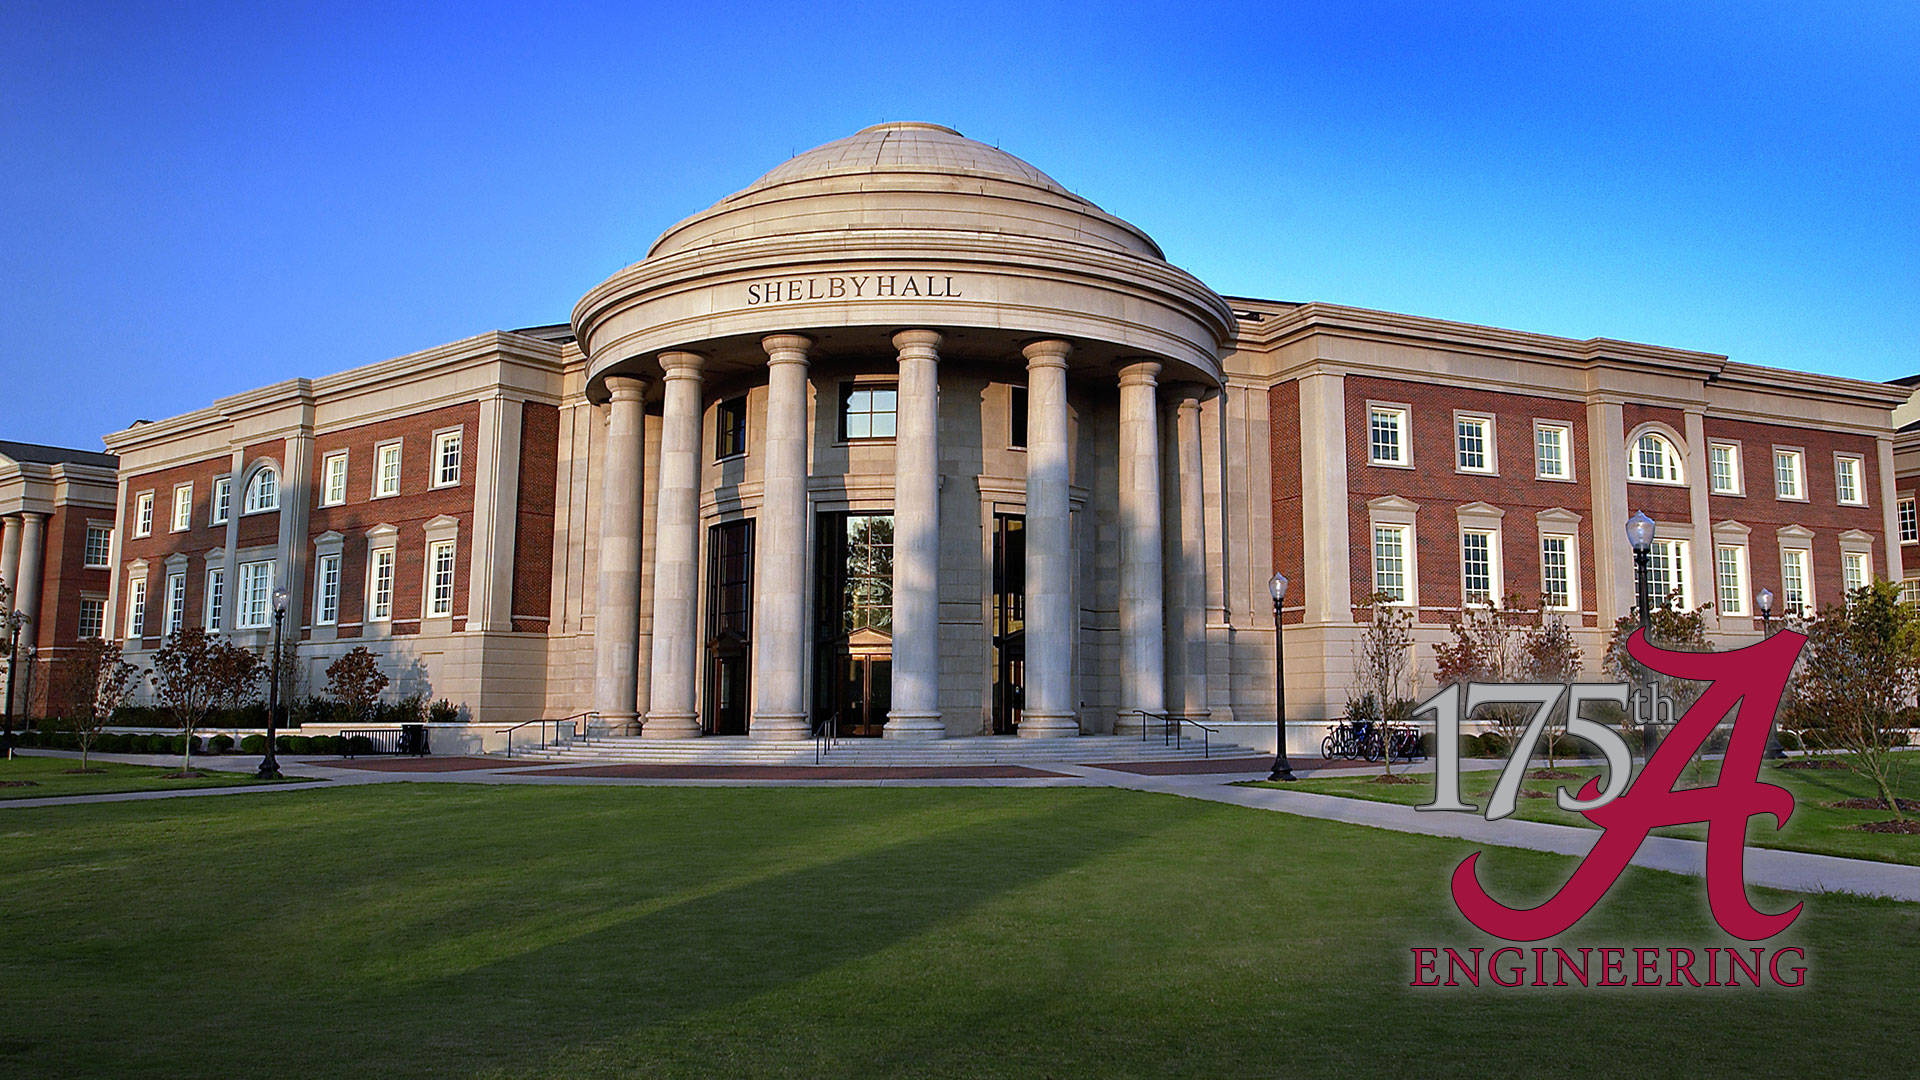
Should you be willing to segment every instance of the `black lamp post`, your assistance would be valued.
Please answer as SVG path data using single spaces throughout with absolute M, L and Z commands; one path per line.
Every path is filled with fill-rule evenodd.
M 1282 633 L 1282 603 L 1288 590 L 1289 582 L 1283 574 L 1276 572 L 1269 581 L 1269 590 L 1273 603 L 1275 634 L 1276 714 L 1276 729 L 1277 745 L 1275 762 L 1269 777 L 1269 781 L 1291 781 L 1296 779 L 1292 771 L 1285 744 L 1286 723 L 1283 638 Z
M 34 670 L 37 660 L 37 646 L 29 644 L 23 649 L 25 664 L 25 683 L 22 695 L 21 710 L 23 731 L 32 725 L 32 686 Z
M 1636 511 L 1624 525 L 1634 556 L 1635 576 L 1640 625 L 1644 638 L 1651 642 L 1650 554 L 1655 531 L 1655 522 L 1642 511 Z M 1643 728 L 1643 742 L 1646 753 L 1652 754 L 1656 735 L 1656 685 L 1649 671 L 1646 688 L 1647 721 Z
M 278 779 L 282 777 L 276 758 L 276 719 L 278 706 L 279 670 L 281 655 L 281 629 L 288 602 L 288 591 L 285 585 L 277 585 L 272 594 L 273 618 L 273 637 L 269 676 L 270 681 L 269 692 L 267 732 L 265 755 L 256 777 L 263 780 Z
M 31 621 L 28 615 L 16 609 L 8 613 L 3 620 L 8 636 L 8 670 L 4 717 L 4 730 L 0 732 L 0 749 L 4 749 L 4 756 L 11 760 L 13 749 L 13 722 L 19 639 L 24 629 Z
M 1775 596 L 1770 589 L 1764 588 L 1757 595 L 1756 599 L 1763 623 L 1763 639 L 1771 636 L 1771 615 Z M 1785 759 L 1787 755 L 1778 735 L 1777 725 L 1770 727 L 1768 743 L 1763 756 L 1768 759 Z

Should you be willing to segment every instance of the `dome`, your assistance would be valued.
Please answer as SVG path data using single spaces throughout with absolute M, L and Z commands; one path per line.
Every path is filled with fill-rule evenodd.
M 952 128 L 924 122 L 895 122 L 875 125 L 800 154 L 772 170 L 731 199 L 738 199 L 779 185 L 825 177 L 895 173 L 988 178 L 1027 185 L 1085 203 L 1040 170 L 1007 152 L 966 138 Z

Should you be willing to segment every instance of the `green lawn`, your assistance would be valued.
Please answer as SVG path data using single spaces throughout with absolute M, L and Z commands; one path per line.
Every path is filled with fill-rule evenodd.
M 194 769 L 207 775 L 188 779 L 166 779 L 167 774 L 178 772 L 178 765 L 159 767 L 103 761 L 94 757 L 88 767 L 100 772 L 76 773 L 81 763 L 78 758 L 17 755 L 11 759 L 0 758 L 0 800 L 233 786 L 260 783 L 250 772 L 213 771 L 202 759 L 195 758 Z M 220 763 L 229 766 L 240 763 L 241 759 L 225 758 Z M 20 782 L 18 787 L 8 782 Z
M 1864 832 L 1848 826 L 1892 819 L 1886 810 L 1835 809 L 1827 804 L 1854 797 L 1873 798 L 1878 794 L 1871 784 L 1849 770 L 1784 769 L 1769 761 L 1762 770 L 1763 781 L 1787 788 L 1795 797 L 1796 807 L 1785 830 L 1776 830 L 1770 816 L 1751 821 L 1747 841 L 1752 845 L 1920 866 L 1920 835 Z M 1276 787 L 1411 805 L 1432 801 L 1432 773 L 1411 774 L 1418 784 L 1390 785 L 1373 782 L 1380 773 L 1371 769 L 1359 776 L 1321 777 L 1285 783 L 1253 781 L 1246 786 Z M 1527 780 L 1522 789 L 1546 793 L 1546 798 L 1519 798 L 1515 818 L 1594 828 L 1584 816 L 1559 809 L 1553 789 L 1563 785 L 1576 794 L 1587 778 L 1604 772 L 1599 768 L 1575 768 L 1579 780 Z M 1500 772 L 1474 770 L 1461 774 L 1462 800 L 1482 807 Z M 1707 761 L 1683 773 L 1682 785 L 1711 783 L 1718 771 L 1718 762 Z M 1896 790 L 1898 797 L 1920 800 L 1920 770 L 1910 770 Z M 1658 829 L 1655 834 L 1705 840 L 1705 826 L 1693 825 Z M 1908 818 L 1920 818 L 1920 812 L 1908 810 Z
M 1818 896 L 1783 940 L 1807 948 L 1814 968 L 1807 988 L 1680 991 L 1410 991 L 1410 945 L 1489 945 L 1453 912 L 1444 883 L 1471 845 L 1163 796 L 1106 789 L 750 789 L 396 784 L 226 798 L 0 810 L 0 1077 L 819 1077 L 1732 1076 L 1910 1076 L 1915 1068 L 1910 983 L 1920 956 L 1920 905 Z M 1629 869 L 1609 901 L 1560 945 L 1730 944 L 1709 922 L 1699 880 Z M 1491 885 L 1516 902 L 1543 898 L 1573 866 L 1564 858 L 1497 848 L 1482 859 Z M 1761 907 L 1779 911 L 1790 898 L 1760 892 Z

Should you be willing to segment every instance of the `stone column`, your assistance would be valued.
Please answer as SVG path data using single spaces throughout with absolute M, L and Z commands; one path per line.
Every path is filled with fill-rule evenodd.
M 1176 539 L 1180 558 L 1178 580 L 1183 591 L 1176 599 L 1178 617 L 1167 621 L 1178 628 L 1179 636 L 1174 652 L 1180 657 L 1182 670 L 1180 711 L 1186 716 L 1203 721 L 1209 714 L 1207 686 L 1210 665 L 1206 623 L 1207 588 L 1206 571 L 1207 551 L 1203 500 L 1203 468 L 1201 446 L 1201 398 L 1204 388 L 1191 383 L 1179 388 L 1175 417 L 1175 470 L 1181 531 Z
M 1157 428 L 1156 378 L 1162 366 L 1157 362 L 1142 359 L 1120 368 L 1119 445 L 1119 505 L 1121 525 L 1121 568 L 1119 622 L 1121 634 L 1121 711 L 1116 724 L 1117 733 L 1138 732 L 1142 719 L 1133 710 L 1157 713 L 1165 710 L 1163 573 L 1159 447 Z
M 1028 361 L 1028 422 L 1026 504 L 1024 703 L 1019 731 L 1022 737 L 1059 737 L 1080 735 L 1073 679 L 1074 624 L 1069 483 L 1067 360 L 1072 348 L 1065 340 L 1044 340 L 1029 344 L 1022 350 Z
M 757 528 L 752 666 L 754 708 L 749 735 L 764 740 L 806 739 L 810 729 L 805 698 L 806 608 L 808 561 L 808 379 L 810 338 L 785 333 L 764 338 L 762 344 L 768 355 L 769 374 L 762 500 Z
M 650 703 L 642 733 L 646 738 L 686 738 L 701 735 L 697 704 L 699 503 L 698 486 L 702 412 L 702 356 L 688 352 L 667 352 L 658 358 L 664 370 L 664 397 L 655 531 L 650 686 Z
M 938 347 L 943 336 L 931 330 L 906 330 L 893 335 L 899 369 L 895 463 L 891 693 L 892 707 L 883 733 L 887 738 L 938 739 L 947 734 L 940 714 L 939 535 Z
M 607 423 L 607 440 L 602 462 L 602 487 L 595 636 L 596 681 L 595 702 L 602 726 L 611 733 L 626 734 L 637 720 L 639 615 L 645 379 L 630 375 L 611 375 L 605 380 L 611 399 Z
M 21 540 L 20 519 L 16 516 L 8 516 L 0 520 L 0 582 L 10 590 L 17 584 Z
M 34 512 L 26 512 L 21 515 L 22 522 L 21 539 L 17 579 L 14 584 L 13 605 L 16 610 L 23 612 L 34 621 L 23 636 L 23 645 L 39 638 L 38 612 L 37 607 L 40 592 L 44 542 L 44 528 L 48 515 Z

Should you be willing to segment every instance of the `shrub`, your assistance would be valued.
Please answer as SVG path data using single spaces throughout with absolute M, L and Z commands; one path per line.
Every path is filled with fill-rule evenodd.
M 319 754 L 338 754 L 339 736 L 310 736 L 310 753 Z
M 265 736 L 255 734 L 243 737 L 239 745 L 242 752 L 251 755 L 264 755 L 267 745 Z
M 1509 753 L 1510 743 L 1502 733 L 1489 731 L 1474 737 L 1476 745 L 1474 755 L 1480 757 L 1505 757 Z
M 374 748 L 372 740 L 366 736 L 357 735 L 349 739 L 346 748 L 345 753 L 356 755 L 371 754 Z
M 307 736 L 289 736 L 287 741 L 290 752 L 303 754 L 312 752 L 312 738 Z
M 448 700 L 443 698 L 433 703 L 427 711 L 427 720 L 431 723 L 457 723 L 460 715 L 460 709 Z
M 209 752 L 216 754 L 225 754 L 230 752 L 234 745 L 234 739 L 229 735 L 222 733 L 212 736 L 209 742 Z
M 286 735 L 276 735 L 274 742 L 275 748 L 277 753 L 290 753 L 292 750 L 291 739 L 294 737 Z

